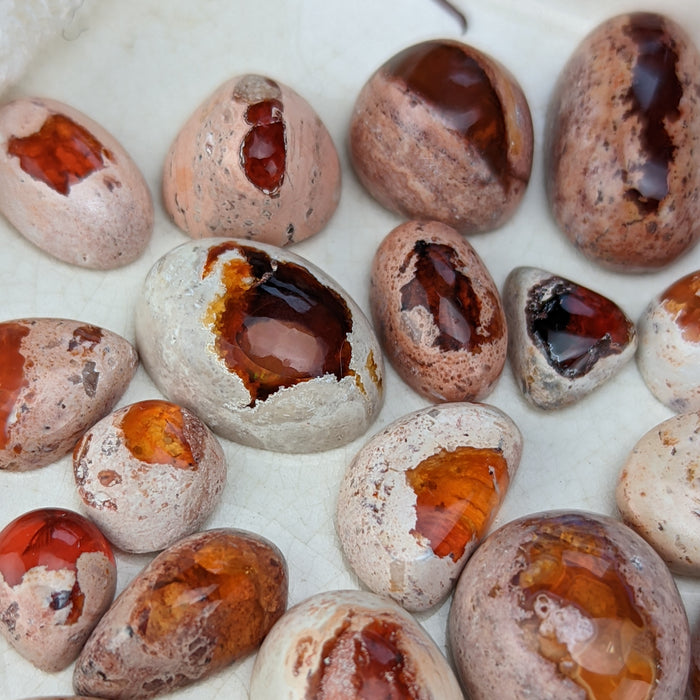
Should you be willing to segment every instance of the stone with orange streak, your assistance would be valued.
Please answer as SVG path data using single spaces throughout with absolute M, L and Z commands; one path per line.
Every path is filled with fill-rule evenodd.
M 135 350 L 129 341 L 112 331 L 76 320 L 52 318 L 26 318 L 0 323 L 0 470 L 21 471 L 42 467 L 68 454 L 87 429 L 111 411 L 128 386 L 137 368 L 138 358 Z
M 227 466 L 223 450 L 217 439 L 198 417 L 185 408 L 164 400 L 152 399 L 129 405 L 111 413 L 88 430 L 74 449 L 73 464 L 76 487 L 85 511 L 114 545 L 127 552 L 142 553 L 164 549 L 175 541 L 200 529 L 219 503 L 226 482 Z
M 515 423 L 499 409 L 484 404 L 452 403 L 423 409 L 400 418 L 368 441 L 347 468 L 338 497 L 336 527 L 343 550 L 351 567 L 367 587 L 377 593 L 391 597 L 410 611 L 426 610 L 438 604 L 447 596 L 464 565 L 488 530 L 505 496 L 518 467 L 522 449 L 522 437 Z
M 415 618 L 393 601 L 366 591 L 346 590 L 331 590 L 314 595 L 291 608 L 273 627 L 257 654 L 251 677 L 250 700 L 355 700 L 362 698 L 417 700 L 464 700 L 454 672 L 441 652 Z
M 700 410 L 700 270 L 696 270 L 679 278 L 652 299 L 647 306 L 638 323 L 639 337 L 639 348 L 637 354 L 637 365 L 648 388 L 659 401 L 678 413 Z
M 102 697 L 140 699 L 152 697 L 190 685 L 219 671 L 256 650 L 273 625 L 287 609 L 288 577 L 286 561 L 275 545 L 257 534 L 233 529 L 222 528 L 201 532 L 182 539 L 158 555 L 130 582 L 97 625 L 76 662 L 73 679 L 75 693 Z

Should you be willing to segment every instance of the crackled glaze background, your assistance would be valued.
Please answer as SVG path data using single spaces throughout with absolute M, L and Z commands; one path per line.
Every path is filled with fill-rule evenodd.
M 325 231 L 293 248 L 332 275 L 368 311 L 368 269 L 377 244 L 399 220 L 377 206 L 359 186 L 348 166 L 344 137 L 355 95 L 374 69 L 396 51 L 423 38 L 459 37 L 459 24 L 433 0 L 275 0 L 261 1 L 93 0 L 93 6 L 72 30 L 45 48 L 21 83 L 2 96 L 43 95 L 65 101 L 96 119 L 117 137 L 143 170 L 156 200 L 156 229 L 143 258 L 126 268 L 105 273 L 74 268 L 46 257 L 0 219 L 1 320 L 40 315 L 71 317 L 110 328 L 133 340 L 132 308 L 147 270 L 160 255 L 187 238 L 167 220 L 159 200 L 160 172 L 165 152 L 181 125 L 199 103 L 229 77 L 242 72 L 260 72 L 287 83 L 309 100 L 324 120 L 340 151 L 344 172 L 343 196 L 337 213 Z M 500 230 L 470 239 L 501 288 L 508 272 L 517 264 L 543 267 L 605 293 L 637 319 L 650 298 L 676 278 L 700 267 L 700 247 L 664 272 L 632 276 L 606 272 L 578 256 L 553 225 L 545 208 L 541 149 L 546 105 L 556 76 L 576 44 L 602 19 L 640 5 L 621 0 L 497 0 L 475 3 L 459 2 L 471 22 L 464 40 L 492 54 L 515 74 L 529 99 L 535 126 L 536 154 L 531 184 L 514 220 Z M 522 429 L 526 441 L 521 465 L 495 526 L 523 514 L 549 508 L 579 508 L 614 514 L 614 486 L 620 466 L 638 438 L 671 413 L 652 398 L 632 362 L 608 385 L 573 407 L 554 413 L 540 413 L 524 404 L 508 368 L 488 401 L 506 411 Z M 289 562 L 291 604 L 322 590 L 358 586 L 339 552 L 333 521 L 337 489 L 344 467 L 367 438 L 362 438 L 344 448 L 310 456 L 272 454 L 224 442 L 229 465 L 229 484 L 209 526 L 232 526 L 262 533 L 280 547 Z M 0 473 L 0 526 L 28 509 L 44 506 L 79 507 L 68 457 L 34 473 Z M 0 696 L 11 700 L 32 695 L 70 694 L 72 669 L 53 675 L 39 673 L 0 640 Z M 202 684 L 173 694 L 177 698 L 245 698 L 253 659 L 246 659 Z M 366 437 L 409 410 L 427 405 L 388 369 L 384 410 Z M 643 8 L 662 10 L 681 23 L 700 44 L 700 6 L 696 0 L 650 0 Z M 119 405 L 159 395 L 142 368 Z M 448 603 L 418 619 L 443 647 Z M 694 626 L 700 612 L 700 582 L 677 579 Z M 120 590 L 149 557 L 118 556 Z

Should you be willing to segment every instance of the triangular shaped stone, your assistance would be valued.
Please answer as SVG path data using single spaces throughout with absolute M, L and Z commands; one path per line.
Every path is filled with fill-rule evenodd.
M 503 300 L 508 324 L 509 340 L 508 355 L 512 370 L 526 399 L 539 408 L 554 409 L 576 402 L 605 382 L 633 357 L 637 346 L 636 328 L 629 317 L 611 300 L 581 285 L 538 268 L 520 267 L 510 272 L 504 287 Z

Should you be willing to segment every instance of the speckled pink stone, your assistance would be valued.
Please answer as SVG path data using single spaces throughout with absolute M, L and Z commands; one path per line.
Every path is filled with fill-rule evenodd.
M 374 257 L 371 274 L 370 304 L 375 327 L 384 351 L 403 380 L 420 394 L 433 401 L 464 401 L 481 400 L 493 390 L 505 364 L 508 340 L 507 327 L 499 293 L 487 268 L 467 240 L 452 228 L 442 223 L 410 221 L 400 225 L 389 233 L 381 243 Z
M 602 23 L 581 42 L 561 73 L 551 104 L 547 131 L 546 172 L 547 191 L 553 214 L 563 232 L 585 256 L 607 267 L 630 272 L 654 269 L 667 265 L 693 246 L 700 236 L 700 168 L 696 165 L 700 146 L 700 103 L 696 81 L 700 70 L 700 53 L 684 30 L 669 18 L 647 12 L 620 15 Z
M 352 165 L 362 184 L 383 206 L 406 218 L 442 221 L 464 234 L 492 230 L 502 225 L 513 215 L 526 190 L 532 165 L 533 133 L 530 112 L 525 96 L 514 77 L 494 59 L 468 45 L 449 40 L 435 40 L 411 46 L 391 58 L 370 77 L 356 99 L 349 129 L 349 144 Z
M 0 107 L 0 212 L 30 241 L 49 254 L 65 262 L 84 267 L 104 270 L 119 267 L 134 261 L 142 254 L 150 238 L 154 221 L 153 204 L 149 188 L 138 167 L 118 141 L 101 126 L 74 108 L 56 101 L 34 97 L 17 99 Z M 75 176 L 64 169 L 66 161 L 58 159 L 56 178 L 67 183 L 65 192 L 58 189 L 24 168 L 19 157 L 9 152 L 13 139 L 23 139 L 36 135 L 50 118 L 59 114 L 83 128 L 98 142 L 99 154 L 94 156 L 94 166 L 84 174 Z M 55 141 L 43 145 L 50 160 L 64 145 Z M 80 143 L 74 150 L 85 153 Z M 65 143 L 72 145 L 69 137 Z
M 29 318 L 0 323 L 0 387 L 6 397 L 0 409 L 0 470 L 21 471 L 45 466 L 70 452 L 83 433 L 111 410 L 127 388 L 137 368 L 138 360 L 134 347 L 125 339 L 114 332 L 75 320 L 48 318 Z
M 286 85 L 261 75 L 248 74 L 234 77 L 219 87 L 189 118 L 170 147 L 164 164 L 162 189 L 165 208 L 176 224 L 193 238 L 220 236 L 245 238 L 280 246 L 300 241 L 320 231 L 327 223 L 336 209 L 340 195 L 341 175 L 339 159 L 331 137 L 322 121 L 308 102 Z M 261 187 L 259 181 L 249 178 L 244 149 L 256 139 L 255 130 L 266 126 L 271 121 L 284 134 L 279 136 L 283 141 L 281 177 L 273 187 Z M 273 148 L 266 144 L 253 147 L 262 155 L 268 155 Z M 261 104 L 266 115 L 253 116 Z
M 700 443 L 697 438 L 700 433 L 700 413 L 694 412 L 672 417 L 651 429 L 637 442 L 622 468 L 616 490 L 616 501 L 623 521 L 635 530 L 654 547 L 675 574 L 700 577 L 700 528 L 699 524 L 700 484 Z

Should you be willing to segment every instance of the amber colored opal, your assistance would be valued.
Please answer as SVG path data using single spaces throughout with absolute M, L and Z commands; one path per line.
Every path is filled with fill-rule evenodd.
M 20 393 L 28 384 L 24 374 L 25 357 L 21 352 L 22 339 L 29 333 L 29 328 L 23 324 L 9 322 L 0 324 L 0 427 L 0 450 L 8 447 L 8 424 L 14 412 L 15 404 Z
M 104 160 L 113 158 L 112 154 L 84 127 L 63 114 L 50 114 L 38 132 L 22 138 L 16 137 L 8 139 L 8 154 L 19 158 L 21 168 L 32 177 L 43 182 L 61 194 L 68 195 L 70 187 L 104 166 Z
M 252 184 L 265 193 L 272 195 L 277 195 L 284 179 L 286 158 L 286 144 L 285 123 L 283 119 L 283 104 L 278 100 L 272 99 L 250 105 L 245 112 L 245 121 L 253 127 L 245 136 L 241 148 L 241 164 L 247 177 Z
M 455 562 L 462 557 L 468 543 L 483 536 L 500 504 L 509 484 L 508 466 L 501 451 L 496 449 L 461 446 L 451 451 L 444 449 L 424 460 L 414 468 L 406 470 L 406 480 L 416 494 L 416 520 L 415 533 L 427 538 L 434 553 L 440 557 L 451 557 Z
M 288 582 L 286 562 L 278 549 L 268 541 L 254 534 L 232 529 L 206 530 L 183 538 L 157 556 L 129 584 L 97 625 L 76 663 L 73 680 L 75 692 L 102 697 L 148 698 L 186 686 L 213 673 L 256 649 L 286 609 Z
M 132 404 L 124 415 L 120 425 L 126 447 L 136 459 L 149 464 L 166 464 L 185 469 L 197 469 L 197 462 L 192 453 L 191 447 L 185 435 L 184 418 L 179 406 L 162 400 L 151 400 Z
M 203 277 L 207 276 L 217 258 L 224 252 L 236 250 L 244 257 L 226 261 L 221 275 L 227 291 L 211 303 L 207 317 L 217 337 L 216 348 L 229 369 L 239 375 L 252 396 L 251 406 L 282 388 L 325 375 L 333 375 L 339 380 L 348 375 L 352 350 L 347 336 L 352 330 L 352 315 L 346 303 L 337 292 L 324 285 L 306 269 L 296 263 L 272 260 L 266 252 L 230 242 L 225 242 L 211 249 L 203 270 Z
M 225 536 L 213 537 L 199 546 L 181 548 L 175 566 L 161 571 L 135 601 L 131 616 L 131 625 L 147 645 L 158 645 L 185 629 L 197 630 L 196 620 L 207 619 L 207 611 L 212 607 L 220 607 L 228 613 L 237 615 L 237 634 L 217 628 L 216 620 L 208 620 L 198 632 L 217 639 L 218 643 L 211 648 L 208 656 L 212 671 L 253 650 L 260 642 L 275 617 L 281 615 L 285 608 L 286 594 L 279 594 L 274 607 L 268 610 L 260 597 L 269 577 L 276 582 L 284 582 L 284 570 L 279 560 L 265 554 L 253 540 L 241 540 L 234 545 Z
M 655 684 L 657 672 L 655 640 L 656 633 L 645 611 L 636 604 L 634 593 L 620 568 L 627 561 L 616 545 L 606 536 L 602 527 L 598 531 L 592 523 L 574 514 L 550 519 L 539 528 L 535 537 L 520 548 L 519 553 L 526 565 L 514 578 L 513 583 L 522 590 L 522 607 L 530 614 L 520 623 L 528 635 L 534 636 L 540 654 L 557 665 L 560 671 L 586 690 L 586 697 L 601 700 L 618 698 L 628 689 L 635 688 L 631 697 L 649 698 Z M 573 632 L 568 636 L 562 632 L 571 628 L 573 615 L 580 616 L 580 623 L 588 631 L 592 628 L 594 636 L 589 639 L 585 633 L 580 641 Z
M 612 301 L 582 286 L 563 280 L 552 286 L 549 279 L 531 289 L 526 310 L 528 331 L 538 345 L 543 349 L 550 364 L 560 374 L 573 378 L 585 375 L 601 357 L 619 353 L 628 346 L 634 333 L 633 326 L 622 310 Z
M 700 342 L 700 271 L 696 271 L 679 279 L 667 288 L 661 295 L 660 300 L 662 305 L 674 318 L 675 324 L 679 327 L 684 338 L 688 341 L 694 343 Z
M 95 525 L 79 514 L 63 509 L 39 509 L 24 514 L 7 525 L 0 533 L 0 573 L 7 584 L 13 586 L 20 584 L 25 573 L 36 566 L 56 571 L 64 569 L 77 571 L 77 560 L 82 554 L 90 552 L 101 552 L 114 564 L 114 558 L 110 545 Z M 71 605 L 71 610 L 65 624 L 75 624 L 82 614 L 85 597 L 76 579 L 72 590 L 53 592 L 49 606 L 56 611 Z
M 308 682 L 307 697 L 317 700 L 332 700 L 337 697 L 347 697 L 341 692 L 347 688 L 352 688 L 357 698 L 380 698 L 390 700 L 417 700 L 420 696 L 415 679 L 406 661 L 407 654 L 401 648 L 402 631 L 398 622 L 378 617 L 359 629 L 351 629 L 349 620 L 337 630 L 336 634 L 325 642 L 322 652 L 323 662 Z
M 459 270 L 465 266 L 456 251 L 448 245 L 418 240 L 403 267 L 402 272 L 414 263 L 415 277 L 401 288 L 402 312 L 421 306 L 429 310 L 439 331 L 432 345 L 446 351 L 466 349 L 471 352 L 479 352 L 483 343 L 504 334 L 502 315 L 493 314 L 487 327 L 482 327 L 483 317 L 481 301 L 475 292 L 470 279 Z M 493 298 L 493 305 L 497 307 L 497 302 Z
M 405 83 L 407 90 L 435 107 L 435 115 L 444 122 L 447 127 L 464 135 L 465 140 L 476 147 L 495 175 L 507 189 L 510 175 L 507 132 L 503 107 L 494 86 L 480 63 L 458 46 L 436 41 L 423 43 L 406 49 L 398 54 L 385 64 L 386 72 Z

